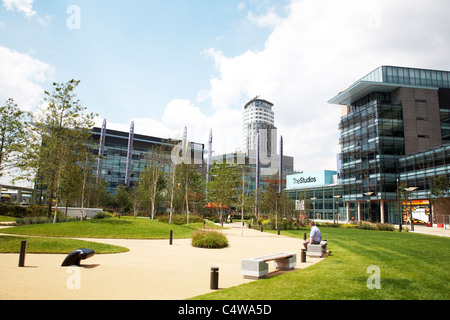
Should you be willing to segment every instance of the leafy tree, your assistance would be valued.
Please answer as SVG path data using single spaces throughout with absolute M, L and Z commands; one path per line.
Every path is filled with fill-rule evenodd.
M 6 101 L 5 105 L 0 107 L 0 176 L 2 176 L 4 168 L 6 168 L 5 164 L 12 161 L 12 158 L 15 152 L 20 152 L 25 147 L 26 129 L 27 125 L 26 123 L 27 113 L 20 110 L 11 98 Z M 18 157 L 14 157 L 16 161 Z
M 239 171 L 239 168 L 226 163 L 221 163 L 215 162 L 212 167 L 209 173 L 210 175 L 210 181 L 208 184 L 208 201 L 216 202 L 220 208 L 220 218 L 221 224 L 223 221 L 223 206 L 231 206 L 236 203 L 238 191 L 239 186 L 241 182 Z
M 431 196 L 435 198 L 444 198 L 449 197 L 450 193 L 450 182 L 446 175 L 441 175 L 433 179 L 433 183 L 432 187 L 430 191 Z
M 151 218 L 153 221 L 156 211 L 156 206 L 160 196 L 166 184 L 166 171 L 168 167 L 169 159 L 163 147 L 162 146 L 150 149 L 146 157 L 145 168 L 139 177 L 138 191 L 137 192 L 139 199 L 145 203 L 149 203 Z
M 242 220 L 241 229 L 241 236 L 243 236 L 244 216 L 244 211 L 250 211 L 255 205 L 255 196 L 251 194 L 251 175 L 249 171 L 254 169 L 244 165 L 240 165 L 239 168 L 241 179 L 240 191 L 238 197 L 237 206 L 241 208 L 241 222 Z
M 440 215 L 449 214 L 450 210 L 450 181 L 446 175 L 441 175 L 433 179 L 433 183 L 432 187 L 430 191 L 430 196 L 431 200 L 434 205 L 435 213 L 436 215 Z
M 118 186 L 114 195 L 114 200 L 115 206 L 117 206 L 122 214 L 130 211 L 132 207 L 131 192 L 127 186 L 123 184 L 122 184 Z
M 82 151 L 91 142 L 91 135 L 90 131 L 94 124 L 93 120 L 95 115 L 93 113 L 85 114 L 86 108 L 81 105 L 80 101 L 76 99 L 75 90 L 81 81 L 70 80 L 66 83 L 54 83 L 52 92 L 45 91 L 44 103 L 34 117 L 34 127 L 30 139 L 29 146 L 25 152 L 22 164 L 25 168 L 35 170 L 37 180 L 46 187 L 49 198 L 49 216 L 51 211 L 52 202 L 55 198 L 57 207 L 62 194 L 62 187 L 68 180 L 72 179 L 73 167 L 83 160 L 76 155 L 85 155 Z M 56 223 L 56 208 L 54 221 Z
M 194 165 L 190 164 L 182 163 L 177 166 L 179 190 L 183 190 L 184 195 L 183 196 L 187 217 L 187 224 L 189 227 L 189 221 L 190 207 L 189 203 L 198 204 L 197 209 L 203 206 L 204 193 L 205 187 L 205 180 L 203 176 L 196 170 Z

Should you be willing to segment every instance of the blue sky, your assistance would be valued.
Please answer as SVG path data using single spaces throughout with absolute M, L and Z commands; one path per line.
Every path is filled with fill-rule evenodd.
M 247 22 L 248 9 L 256 13 L 267 8 L 263 1 L 230 1 L 175 0 L 167 1 L 145 1 L 141 0 L 125 1 L 39 1 L 32 2 L 32 10 L 37 12 L 29 19 L 22 10 L 8 11 L 4 5 L 0 10 L 0 20 L 3 26 L 0 30 L 0 43 L 4 46 L 22 52 L 28 52 L 33 57 L 55 67 L 54 80 L 62 82 L 73 78 L 82 80 L 79 92 L 80 97 L 87 107 L 114 122 L 127 117 L 149 116 L 160 117 L 166 104 L 175 97 L 195 99 L 198 91 L 209 87 L 209 78 L 215 73 L 214 64 L 203 52 L 211 46 L 235 56 L 249 48 L 262 48 L 270 29 L 259 29 Z M 65 25 L 71 14 L 66 11 L 71 4 L 80 8 L 80 29 L 71 30 Z M 282 8 L 286 2 L 278 1 L 275 8 Z
M 125 1 L 49 0 L 0 0 L 0 102 L 12 97 L 23 109 L 34 110 L 40 104 L 44 90 L 50 89 L 52 81 L 65 82 L 73 78 L 82 81 L 77 94 L 88 110 L 99 114 L 98 124 L 106 117 L 110 129 L 128 130 L 134 120 L 136 133 L 164 137 L 179 137 L 183 128 L 187 125 L 189 140 L 207 143 L 210 128 L 214 132 L 214 153 L 233 152 L 240 146 L 242 129 L 242 107 L 250 99 L 257 95 L 274 103 L 275 123 L 285 142 L 285 153 L 295 157 L 295 169 L 301 171 L 336 170 L 336 154 L 340 151 L 338 125 L 341 115 L 339 106 L 329 105 L 328 101 L 343 89 L 381 65 L 389 65 L 450 70 L 450 18 L 450 1 L 444 0 L 175 0 L 160 1 L 138 0 Z M 80 12 L 79 29 L 68 28 L 67 23 L 74 15 L 66 10 L 74 5 Z

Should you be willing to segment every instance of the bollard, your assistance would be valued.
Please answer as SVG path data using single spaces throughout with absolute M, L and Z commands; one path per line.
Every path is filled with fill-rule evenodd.
M 172 245 L 173 243 L 173 230 L 170 230 L 170 239 L 169 244 Z
M 261 232 L 263 232 L 263 226 L 261 226 Z
M 306 263 L 306 249 L 301 249 L 301 261 L 302 263 Z
M 24 241 L 21 241 L 21 245 L 19 261 L 19 267 L 24 267 L 25 265 L 25 258 L 27 245 L 27 241 L 26 240 L 22 240 Z
M 210 285 L 210 289 L 213 290 L 218 290 L 219 272 L 219 268 L 217 267 L 211 267 Z
M 306 240 L 307 235 L 308 234 L 304 233 L 303 240 Z
M 278 237 L 280 234 L 280 229 L 278 229 Z

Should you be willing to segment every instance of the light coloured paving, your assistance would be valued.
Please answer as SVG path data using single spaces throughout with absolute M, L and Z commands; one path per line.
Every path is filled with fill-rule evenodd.
M 307 263 L 301 263 L 301 252 L 303 240 L 244 228 L 242 237 L 240 223 L 225 224 L 229 228 L 223 231 L 229 241 L 229 247 L 224 249 L 202 249 L 192 247 L 190 239 L 174 239 L 172 247 L 167 240 L 126 240 L 104 239 L 82 239 L 127 247 L 131 250 L 126 253 L 102 255 L 97 254 L 92 258 L 82 261 L 82 268 L 65 268 L 60 265 L 67 255 L 46 255 L 26 254 L 25 268 L 18 268 L 19 254 L 0 254 L 0 300 L 25 299 L 51 300 L 55 299 L 68 300 L 75 299 L 118 300 L 182 300 L 210 292 L 210 279 L 211 267 L 219 267 L 219 289 L 227 288 L 254 281 L 244 278 L 240 272 L 241 260 L 249 258 L 281 252 L 295 252 L 298 256 L 296 270 L 303 269 L 323 259 L 307 257 Z M 269 263 L 269 277 L 278 275 L 285 272 L 276 271 L 274 264 Z M 79 282 L 80 289 L 75 288 Z

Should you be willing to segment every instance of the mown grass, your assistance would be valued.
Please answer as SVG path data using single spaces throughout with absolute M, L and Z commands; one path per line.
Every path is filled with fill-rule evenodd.
M 7 216 L 0 215 L 0 222 L 13 222 L 17 219 L 16 218 Z
M 330 255 L 323 261 L 308 268 L 292 272 L 279 276 L 223 290 L 194 298 L 196 300 L 361 300 L 448 300 L 450 296 L 450 276 L 447 271 L 450 266 L 450 239 L 448 238 L 409 233 L 389 232 L 353 229 L 321 228 L 322 234 L 329 242 Z M 369 266 L 379 266 L 381 273 L 381 289 L 368 289 L 367 282 L 372 273 L 368 273 Z M 303 237 L 304 230 L 298 231 L 283 231 L 283 234 L 299 238 Z
M 94 250 L 96 254 L 109 254 L 126 252 L 130 250 L 123 247 L 79 240 L 52 238 L 27 237 L 9 236 L 0 236 L 0 253 L 20 253 L 21 240 L 27 240 L 27 248 L 25 252 L 35 254 L 67 254 L 75 250 L 82 248 L 89 248 Z
M 52 224 L 44 224 L 20 226 L 12 228 L 2 229 L 2 233 L 22 235 L 29 235 L 47 237 L 87 238 L 127 239 L 165 239 L 169 238 L 170 230 L 173 230 L 173 238 L 190 238 L 193 231 L 197 228 L 201 227 L 202 223 L 191 223 L 188 228 L 186 225 L 177 225 L 164 223 L 157 221 L 152 221 L 147 218 L 121 217 L 123 218 L 96 219 Z

